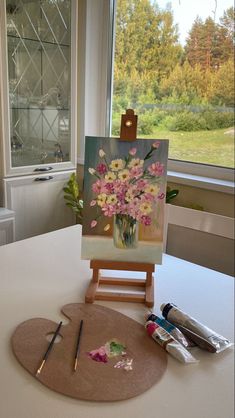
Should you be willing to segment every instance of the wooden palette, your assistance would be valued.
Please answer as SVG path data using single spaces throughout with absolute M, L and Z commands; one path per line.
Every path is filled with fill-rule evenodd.
M 41 373 L 36 379 L 51 389 L 55 391 L 74 398 L 92 401 L 114 401 L 127 399 L 141 394 L 159 381 L 165 372 L 167 364 L 167 356 L 164 350 L 148 336 L 143 326 L 130 318 L 114 310 L 98 305 L 76 304 L 67 304 L 62 309 L 63 314 L 71 321 L 66 325 L 62 326 L 59 334 L 62 338 L 59 342 L 54 344 L 53 348 Z M 14 354 L 23 367 L 34 376 L 40 364 L 48 345 L 47 335 L 55 331 L 57 324 L 52 321 L 41 318 L 34 318 L 21 323 L 16 329 L 12 337 L 12 345 Z M 121 356 L 110 358 L 107 363 L 96 362 L 89 357 L 87 352 L 98 348 L 112 339 L 116 339 L 126 346 L 127 357 L 133 359 L 133 370 L 129 371 L 119 368 L 114 368 L 115 364 L 123 358 Z M 77 372 L 73 371 L 74 356 L 79 325 L 82 318 L 84 322 L 79 355 L 79 362 Z

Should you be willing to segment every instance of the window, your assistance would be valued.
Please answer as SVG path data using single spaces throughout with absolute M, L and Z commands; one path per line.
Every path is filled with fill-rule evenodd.
M 138 137 L 147 138 L 166 138 L 170 139 L 169 155 L 170 159 L 229 168 L 234 167 L 234 84 L 233 39 L 234 12 L 232 0 L 174 0 L 170 3 L 163 0 L 116 0 L 114 60 L 112 111 L 112 136 L 119 136 L 120 116 L 128 108 L 134 108 L 138 116 Z

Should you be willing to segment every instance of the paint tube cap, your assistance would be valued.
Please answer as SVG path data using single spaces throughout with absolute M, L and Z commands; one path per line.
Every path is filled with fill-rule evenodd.
M 155 320 L 157 317 L 154 313 L 150 312 L 148 312 L 145 316 L 145 320 L 148 321 L 155 321 Z
M 158 326 L 155 322 L 149 321 L 148 321 L 145 326 L 148 334 L 151 336 L 152 336 L 152 335 Z
M 168 304 L 163 303 L 165 304 L 162 304 L 160 308 L 162 312 L 162 315 L 167 319 L 168 314 L 169 312 L 175 305 L 171 303 L 166 303 Z

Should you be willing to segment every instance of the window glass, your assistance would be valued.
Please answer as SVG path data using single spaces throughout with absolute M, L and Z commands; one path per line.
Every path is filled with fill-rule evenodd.
M 120 116 L 128 108 L 133 108 L 138 116 L 138 138 L 168 138 L 170 142 L 169 158 L 225 167 L 234 167 L 234 87 L 233 40 L 234 12 L 232 0 L 174 0 L 170 3 L 163 0 L 116 0 L 114 70 L 112 112 L 112 136 L 118 136 L 120 131 Z

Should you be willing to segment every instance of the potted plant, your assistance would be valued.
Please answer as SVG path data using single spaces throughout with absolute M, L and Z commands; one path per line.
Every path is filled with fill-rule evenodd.
M 64 193 L 64 198 L 66 202 L 66 206 L 67 206 L 72 209 L 72 210 L 75 214 L 77 223 L 81 224 L 82 223 L 82 219 L 83 201 L 81 198 L 80 190 L 76 175 L 75 173 L 72 173 L 67 184 L 63 189 Z

